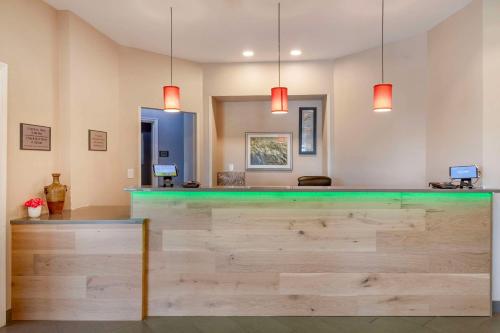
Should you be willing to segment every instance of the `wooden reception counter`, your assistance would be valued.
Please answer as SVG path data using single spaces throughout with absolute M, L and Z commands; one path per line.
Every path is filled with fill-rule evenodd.
M 424 189 L 289 188 L 136 189 L 131 189 L 132 217 L 148 219 L 147 298 L 147 314 L 151 316 L 259 316 L 353 316 L 357 315 L 382 316 L 489 316 L 491 312 L 491 191 L 436 191 Z
M 143 253 L 144 219 L 130 219 L 128 207 L 89 207 L 53 216 L 43 216 L 38 219 L 22 218 L 11 221 L 12 239 L 12 315 L 14 320 L 141 320 L 143 316 Z

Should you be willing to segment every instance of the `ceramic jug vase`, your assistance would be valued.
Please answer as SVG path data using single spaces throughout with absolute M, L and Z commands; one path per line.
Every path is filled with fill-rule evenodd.
M 67 186 L 60 183 L 59 179 L 60 177 L 60 173 L 53 173 L 52 175 L 53 179 L 53 183 L 50 185 L 44 187 L 44 191 L 46 196 L 47 205 L 49 210 L 49 214 L 61 214 L 63 210 L 64 206 L 65 198 L 67 190 Z

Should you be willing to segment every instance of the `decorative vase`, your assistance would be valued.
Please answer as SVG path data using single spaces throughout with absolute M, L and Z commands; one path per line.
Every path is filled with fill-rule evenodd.
M 49 210 L 49 214 L 61 214 L 63 210 L 64 206 L 65 198 L 67 190 L 67 186 L 61 184 L 59 180 L 60 174 L 58 173 L 52 173 L 53 180 L 53 184 L 44 187 L 44 191 L 46 196 L 47 204 Z
M 39 218 L 41 215 L 42 210 L 42 206 L 39 206 L 35 208 L 31 207 L 28 207 L 28 214 L 30 218 Z

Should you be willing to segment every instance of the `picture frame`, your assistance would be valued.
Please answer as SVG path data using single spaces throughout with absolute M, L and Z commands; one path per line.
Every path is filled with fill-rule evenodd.
M 107 151 L 107 132 L 103 131 L 93 130 L 89 129 L 88 132 L 88 150 L 91 151 Z
M 317 155 L 317 107 L 299 107 L 299 155 Z
M 293 134 L 290 132 L 273 132 L 269 133 L 263 132 L 245 132 L 245 145 L 246 167 L 246 171 L 292 171 L 293 147 Z
M 31 124 L 25 123 L 20 123 L 20 150 L 46 151 L 51 151 L 51 127 Z

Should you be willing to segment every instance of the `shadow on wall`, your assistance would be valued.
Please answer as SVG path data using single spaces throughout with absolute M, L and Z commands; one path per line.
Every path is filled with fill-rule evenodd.
M 142 108 L 141 111 L 141 183 L 144 187 L 148 185 L 155 186 L 159 186 L 163 185 L 161 180 L 156 179 L 152 173 L 152 166 L 155 164 L 176 164 L 178 171 L 178 176 L 173 179 L 174 185 L 181 186 L 183 182 L 195 180 L 195 152 L 196 114 L 187 112 L 173 113 L 167 113 L 160 109 Z

